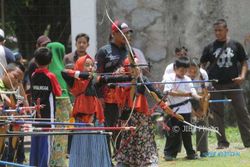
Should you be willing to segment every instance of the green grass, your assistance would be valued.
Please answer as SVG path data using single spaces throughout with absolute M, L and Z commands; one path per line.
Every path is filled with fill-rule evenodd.
M 159 167 L 189 167 L 187 166 L 196 167 L 246 167 L 250 167 L 250 148 L 244 148 L 243 144 L 242 144 L 238 128 L 232 127 L 228 127 L 230 128 L 226 128 L 226 131 L 227 137 L 230 142 L 230 147 L 226 149 L 220 150 L 216 150 L 217 144 L 216 136 L 214 133 L 210 133 L 208 137 L 209 145 L 209 151 L 217 155 L 213 157 L 204 158 L 200 158 L 196 160 L 186 160 L 185 157 L 186 156 L 184 147 L 183 149 L 182 147 L 182 152 L 178 154 L 177 159 L 174 161 L 166 162 L 163 157 L 164 156 L 163 151 L 165 143 L 165 138 L 158 136 L 156 136 L 157 148 L 158 146 L 159 152 L 159 157 L 160 161 L 159 163 Z M 223 153 L 231 153 L 235 155 L 236 153 L 236 156 L 225 156 L 226 155 Z M 193 140 L 194 150 L 195 148 L 195 135 L 192 136 Z M 222 154 L 225 155 L 223 156 L 218 156 Z

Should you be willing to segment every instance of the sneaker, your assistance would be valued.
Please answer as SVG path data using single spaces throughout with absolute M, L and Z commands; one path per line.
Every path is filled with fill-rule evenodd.
M 165 161 L 172 161 L 176 158 L 174 157 L 169 155 L 165 155 L 164 157 Z
M 193 160 L 198 159 L 198 158 L 197 154 L 189 154 L 191 155 L 187 155 L 186 158 L 189 160 Z
M 250 145 L 244 145 L 245 148 L 250 148 Z
M 200 152 L 200 156 L 201 158 L 208 157 L 208 152 Z
M 217 145 L 219 146 L 215 149 L 222 149 L 229 148 L 229 143 L 221 143 Z

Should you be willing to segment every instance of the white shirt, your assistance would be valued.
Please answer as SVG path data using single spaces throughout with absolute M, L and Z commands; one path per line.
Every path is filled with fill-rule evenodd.
M 208 74 L 207 73 L 204 69 L 200 68 L 199 70 L 200 70 L 196 77 L 195 76 L 194 80 L 208 80 L 209 78 L 208 79 Z M 201 88 L 202 83 L 193 83 L 196 90 L 196 91 L 200 93 L 201 91 L 202 93 L 202 86 Z M 205 87 L 207 87 L 211 84 L 209 82 L 205 82 Z
M 133 47 L 133 52 L 134 50 L 136 57 L 137 55 L 138 60 L 138 64 L 147 64 L 147 62 L 143 53 L 140 49 L 134 48 Z M 146 65 L 145 67 L 142 66 L 142 67 L 139 68 L 146 68 Z
M 5 69 L 7 65 L 7 61 L 5 55 L 4 47 L 1 45 L 0 46 L 0 64 L 1 62 L 0 69 L 0 76 L 1 78 L 4 74 L 4 67 Z
M 164 77 L 165 79 L 167 75 L 171 73 L 175 73 L 174 68 L 174 63 L 172 63 L 168 65 L 167 66 L 165 70 L 163 75 L 163 79 L 162 82 L 166 82 L 164 80 Z
M 193 85 L 193 83 L 178 83 L 174 84 L 165 84 L 164 91 L 164 93 L 174 91 L 180 92 L 184 92 L 186 93 L 191 92 L 193 96 L 193 94 L 197 94 L 197 93 Z M 162 79 L 166 82 L 178 81 L 193 81 L 189 77 L 185 75 L 184 78 L 178 78 L 175 73 L 172 73 L 165 75 L 166 76 Z M 179 106 L 174 108 L 173 109 L 174 112 L 178 109 L 177 113 L 185 114 L 187 113 L 191 113 L 192 109 L 191 103 L 189 102 L 184 105 Z M 180 103 L 186 100 L 190 99 L 190 97 L 184 97 L 174 96 L 168 95 L 168 101 L 170 105 Z

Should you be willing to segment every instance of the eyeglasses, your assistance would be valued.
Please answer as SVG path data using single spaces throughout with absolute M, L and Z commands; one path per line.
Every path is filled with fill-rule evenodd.
M 84 64 L 84 67 L 88 67 L 86 68 L 90 67 L 94 67 L 94 64 Z

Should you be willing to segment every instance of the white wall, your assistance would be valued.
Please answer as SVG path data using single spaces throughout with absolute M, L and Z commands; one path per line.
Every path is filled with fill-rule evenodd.
M 96 52 L 97 41 L 96 28 L 96 0 L 72 0 L 70 1 L 71 11 L 71 26 L 72 46 L 72 50 L 75 50 L 75 38 L 78 33 L 85 33 L 89 35 L 90 37 L 90 45 L 87 51 L 91 56 L 94 56 Z

